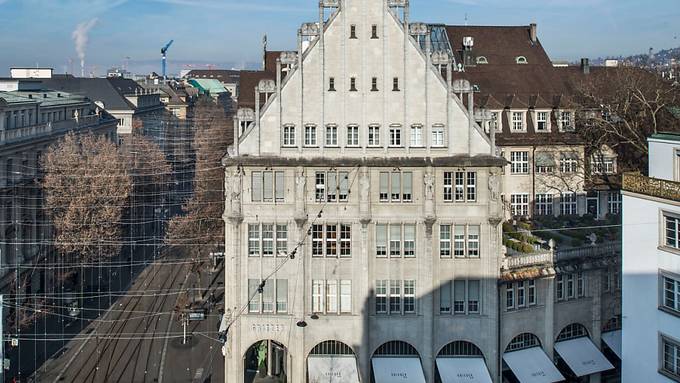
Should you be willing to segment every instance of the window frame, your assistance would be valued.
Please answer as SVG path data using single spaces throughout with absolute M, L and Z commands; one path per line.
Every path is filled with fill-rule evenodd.
M 659 298 L 658 309 L 673 316 L 680 317 L 680 275 L 664 270 L 659 270 Z M 671 293 L 673 307 L 667 305 L 669 297 L 668 297 L 669 290 Z M 668 289 L 667 281 L 670 281 L 673 285 L 671 290 Z
M 441 124 L 433 124 L 431 130 L 430 139 L 431 137 L 431 148 L 446 148 L 446 134 L 445 125 Z
M 359 125 L 357 124 L 348 124 L 346 128 L 346 140 L 347 138 L 346 146 L 349 147 L 360 147 Z
M 370 124 L 368 127 L 367 146 L 372 148 L 379 147 L 381 146 L 380 125 L 378 124 Z
M 403 147 L 402 136 L 402 126 L 400 125 L 394 124 L 389 126 L 389 148 L 399 148 Z
M 304 147 L 313 148 L 318 146 L 318 137 L 317 126 L 313 124 L 308 124 L 303 128 L 305 129 L 304 134 Z
M 458 170 L 454 171 L 443 171 L 443 193 L 442 198 L 445 203 L 477 203 L 477 187 L 479 178 L 477 172 L 478 171 L 462 170 Z
M 529 193 L 517 193 L 510 195 L 511 215 L 514 217 L 521 217 L 529 215 Z M 516 202 L 517 198 L 521 198 L 519 202 Z M 518 214 L 518 212 L 521 213 L 523 214 Z
M 296 147 L 296 136 L 295 125 L 293 124 L 284 124 L 283 127 L 283 135 L 282 146 L 285 147 Z
M 551 130 L 551 124 L 550 111 L 546 110 L 536 110 L 535 113 L 535 131 L 539 133 L 549 133 Z M 543 119 L 539 118 L 542 115 L 546 116 Z M 545 124 L 541 129 L 541 123 Z
M 527 131 L 526 124 L 526 111 L 510 110 L 510 123 L 511 133 L 521 133 Z M 519 115 L 519 119 L 515 118 Z M 519 130 L 517 127 L 519 124 Z
M 523 150 L 510 151 L 510 159 L 511 175 L 525 175 L 529 174 L 529 151 Z
M 670 379 L 680 382 L 680 340 L 674 338 L 663 333 L 659 333 L 659 344 L 658 361 L 659 365 L 658 372 Z M 668 346 L 672 347 L 671 362 L 675 371 L 672 371 L 667 368 L 666 359 L 666 347 Z

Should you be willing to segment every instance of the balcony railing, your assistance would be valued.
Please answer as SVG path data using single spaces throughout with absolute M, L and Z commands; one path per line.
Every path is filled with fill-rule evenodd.
M 70 119 L 62 121 L 40 124 L 19 128 L 4 130 L 0 131 L 0 145 L 15 143 L 43 136 L 48 136 L 55 133 L 59 133 L 70 130 L 83 128 L 97 124 L 101 121 L 99 115 L 81 116 L 77 121 L 74 119 Z
M 552 251 L 546 251 L 544 252 L 533 253 L 527 254 L 519 254 L 511 256 L 507 256 L 505 259 L 505 268 L 510 269 L 524 268 L 529 267 L 550 264 L 554 263 L 554 256 Z
M 621 254 L 621 242 L 608 242 L 610 243 L 597 244 L 593 246 L 589 246 L 562 250 L 557 249 L 556 256 L 556 261 L 559 262 L 580 259 L 601 257 L 610 255 Z
M 677 201 L 680 201 L 680 182 L 676 182 L 672 181 L 654 178 L 646 177 L 638 173 L 625 173 L 623 176 L 623 190 L 636 193 L 654 197 Z
M 590 246 L 560 250 L 546 250 L 525 254 L 520 254 L 506 255 L 503 265 L 505 269 L 514 269 L 541 266 L 552 266 L 558 263 L 563 262 L 583 260 L 618 255 L 621 251 L 621 242 L 609 242 L 611 243 L 598 244 Z

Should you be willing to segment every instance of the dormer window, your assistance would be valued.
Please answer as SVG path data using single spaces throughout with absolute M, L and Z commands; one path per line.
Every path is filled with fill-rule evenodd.
M 511 121 L 512 132 L 520 132 L 525 131 L 524 118 L 524 112 L 518 111 L 514 111 L 510 113 L 512 118 Z
M 486 57 L 484 56 L 478 56 L 476 59 L 476 64 L 488 64 L 488 61 Z
M 570 132 L 575 130 L 574 127 L 573 121 L 572 112 L 568 111 L 560 111 L 559 115 L 560 119 L 560 124 L 562 131 L 568 131 Z
M 371 91 L 374 92 L 378 91 L 378 88 L 377 83 L 378 79 L 375 77 L 373 77 L 372 80 L 371 87 Z
M 372 25 L 371 39 L 378 39 L 378 29 L 377 25 Z
M 549 112 L 545 111 L 537 111 L 536 114 L 536 124 L 535 128 L 537 132 L 548 132 L 550 129 L 550 123 Z
M 525 56 L 519 56 L 515 58 L 517 64 L 528 64 L 528 61 Z
M 354 77 L 350 78 L 350 91 L 355 92 L 357 91 L 356 84 L 356 79 L 357 78 Z
M 351 25 L 350 28 L 350 39 L 357 39 L 356 30 L 356 25 Z

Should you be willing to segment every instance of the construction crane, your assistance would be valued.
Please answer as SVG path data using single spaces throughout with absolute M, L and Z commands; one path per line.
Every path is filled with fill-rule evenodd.
M 162 59 L 162 74 L 164 81 L 166 78 L 166 60 L 167 58 L 166 53 L 167 51 L 174 41 L 175 40 L 171 40 L 161 49 Z

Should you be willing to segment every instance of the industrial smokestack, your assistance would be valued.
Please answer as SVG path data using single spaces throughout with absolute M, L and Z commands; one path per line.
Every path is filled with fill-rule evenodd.
M 81 77 L 85 77 L 85 66 L 86 48 L 88 41 L 89 36 L 89 32 L 96 24 L 98 20 L 96 17 L 88 21 L 78 24 L 76 28 L 72 33 L 72 38 L 75 44 L 75 49 L 77 53 L 80 60 L 81 68 Z

